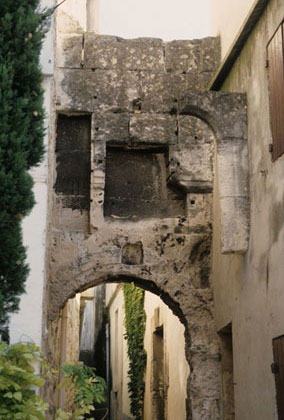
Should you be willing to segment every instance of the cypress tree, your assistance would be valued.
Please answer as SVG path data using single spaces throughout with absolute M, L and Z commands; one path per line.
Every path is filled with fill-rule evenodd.
M 39 0 L 6 0 L 1 2 L 0 13 L 0 334 L 7 330 L 7 322 L 10 313 L 18 309 L 19 297 L 24 291 L 25 282 L 29 271 L 26 261 L 26 252 L 22 242 L 21 219 L 28 214 L 34 203 L 34 198 L 32 190 L 33 182 L 28 170 L 39 163 L 44 154 L 43 141 L 44 130 L 43 123 L 43 92 L 41 86 L 42 77 L 39 65 L 39 59 L 42 42 L 44 35 L 43 23 L 46 15 L 38 11 Z

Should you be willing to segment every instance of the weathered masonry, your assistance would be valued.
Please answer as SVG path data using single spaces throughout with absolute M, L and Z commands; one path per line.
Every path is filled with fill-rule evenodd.
M 243 252 L 247 249 L 248 233 L 248 205 L 246 126 L 246 107 L 244 95 L 195 91 L 204 89 L 215 70 L 218 59 L 218 41 L 213 38 L 191 41 L 174 41 L 166 44 L 157 39 L 126 40 L 107 36 L 96 36 L 90 33 L 64 35 L 58 45 L 56 79 L 56 107 L 54 153 L 51 157 L 54 176 L 51 214 L 50 243 L 48 255 L 49 273 L 46 295 L 47 307 L 47 326 L 46 349 L 52 360 L 57 361 L 61 310 L 69 297 L 92 286 L 111 281 L 133 281 L 142 287 L 160 295 L 185 325 L 186 333 L 186 354 L 191 370 L 188 386 L 187 418 L 195 420 L 220 420 L 221 395 L 219 346 L 214 321 L 214 308 L 211 281 L 211 250 L 213 177 L 217 175 L 220 199 L 222 236 L 222 253 Z

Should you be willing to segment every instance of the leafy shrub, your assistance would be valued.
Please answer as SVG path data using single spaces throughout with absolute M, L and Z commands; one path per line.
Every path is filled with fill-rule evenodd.
M 72 412 L 66 412 L 61 409 L 57 410 L 57 416 L 56 420 L 67 420 L 71 419 L 82 420 L 85 414 L 90 414 L 95 408 L 93 404 L 105 402 L 106 398 L 106 384 L 104 379 L 95 374 L 95 369 L 82 364 L 74 364 L 72 365 L 64 365 L 61 369 L 65 375 L 65 381 L 63 381 L 62 386 L 74 385 L 75 398 L 76 402 L 76 409 Z
M 35 388 L 41 387 L 45 381 L 37 374 L 34 366 L 37 362 L 41 363 L 43 360 L 40 355 L 38 347 L 33 344 L 17 344 L 9 347 L 5 342 L 0 344 L 0 420 L 45 420 L 45 412 L 49 406 L 36 394 Z
M 45 381 L 43 375 L 37 374 L 36 366 L 46 372 L 46 375 L 58 373 L 50 368 L 44 358 L 41 357 L 40 350 L 36 345 L 29 343 L 21 343 L 9 346 L 3 342 L 0 345 L 0 420 L 45 420 L 45 413 L 49 407 L 37 393 L 37 390 L 44 385 Z M 84 414 L 89 414 L 94 408 L 93 403 L 100 403 L 105 401 L 106 387 L 104 379 L 96 375 L 94 369 L 88 367 L 84 365 L 78 364 L 76 365 L 65 365 L 61 369 L 65 374 L 65 380 L 61 386 L 73 384 L 75 394 L 76 406 L 72 412 L 66 412 L 62 409 L 57 410 L 57 415 L 56 420 L 80 420 L 84 419 Z

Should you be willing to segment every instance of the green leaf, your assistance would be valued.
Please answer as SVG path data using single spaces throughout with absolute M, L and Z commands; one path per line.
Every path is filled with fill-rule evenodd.
M 13 394 L 13 397 L 18 401 L 22 401 L 22 392 L 17 392 Z

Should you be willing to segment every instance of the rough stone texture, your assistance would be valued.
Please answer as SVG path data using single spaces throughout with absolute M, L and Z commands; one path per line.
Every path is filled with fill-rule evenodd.
M 168 145 L 177 143 L 177 135 L 178 131 L 177 126 L 177 118 L 167 115 L 144 114 L 135 115 L 131 116 L 130 121 L 129 132 L 133 143 L 141 144 L 164 144 Z
M 113 142 L 116 144 L 125 143 L 129 143 L 130 139 L 129 125 L 129 121 L 130 117 L 127 113 L 119 113 L 117 114 L 109 112 L 99 112 L 94 114 L 94 140 L 96 143 L 100 141 L 107 142 Z
M 58 69 L 56 73 L 56 103 L 58 112 L 83 112 L 92 114 L 91 153 L 92 157 L 90 232 L 72 222 L 63 224 L 58 228 L 58 197 L 54 197 L 52 220 L 52 237 L 49 251 L 48 308 L 48 322 L 50 329 L 48 349 L 56 354 L 56 322 L 60 310 L 74 293 L 105 282 L 116 281 L 133 281 L 138 285 L 159 295 L 180 319 L 186 330 L 186 355 L 192 371 L 188 384 L 187 419 L 200 420 L 220 420 L 220 399 L 219 350 L 214 320 L 214 309 L 211 282 L 212 191 L 213 169 L 212 164 L 214 139 L 221 173 L 220 188 L 223 192 L 221 203 L 223 211 L 223 251 L 230 252 L 244 250 L 247 239 L 247 208 L 237 208 L 239 198 L 247 205 L 245 140 L 246 136 L 245 104 L 243 95 L 230 95 L 208 92 L 192 92 L 192 89 L 205 89 L 206 81 L 217 67 L 216 40 L 211 38 L 195 41 L 177 41 L 165 45 L 161 40 L 143 39 L 126 41 L 117 38 L 84 34 L 83 65 L 81 69 Z M 180 195 L 183 199 L 183 214 L 155 213 L 142 210 L 139 218 L 130 217 L 140 195 L 134 189 L 129 197 L 129 189 L 125 189 L 124 203 L 129 212 L 124 215 L 110 214 L 104 217 L 105 204 L 115 192 L 117 172 L 107 173 L 107 152 L 119 148 L 126 157 L 129 152 L 137 155 L 137 159 L 145 162 L 146 155 L 162 155 L 166 165 L 163 177 L 163 188 L 151 188 L 158 197 L 156 202 L 161 202 L 162 197 L 158 195 L 167 190 L 168 194 L 167 207 Z M 140 183 L 143 176 L 134 165 L 130 178 Z M 157 171 L 157 164 L 145 165 L 144 177 L 148 179 L 151 171 Z M 126 158 L 120 164 L 123 182 L 124 171 L 130 161 Z M 76 44 L 75 51 L 69 50 L 68 56 L 79 57 Z M 235 220 L 236 233 L 232 229 L 232 218 Z M 123 202 L 118 191 L 114 198 Z
M 179 71 L 185 73 L 189 72 L 192 74 L 195 72 L 214 72 L 216 69 L 216 64 L 220 62 L 219 38 L 206 38 L 201 40 L 181 41 L 172 41 L 166 44 L 165 51 L 165 66 L 168 71 L 175 72 Z
M 100 36 L 89 33 L 85 35 L 85 68 L 90 69 L 114 69 L 137 70 L 164 72 L 164 45 L 161 39 L 142 38 L 127 40 L 113 36 Z
M 178 146 L 171 149 L 170 170 L 172 174 L 171 180 L 174 182 L 177 178 L 179 183 L 183 186 L 186 191 L 190 192 L 211 191 L 212 189 L 213 175 L 212 157 L 214 140 L 213 134 L 209 127 L 204 126 L 204 124 L 200 119 L 190 116 L 182 116 L 184 115 L 178 117 Z M 185 154 L 183 150 L 190 150 L 190 154 Z
M 139 80 L 139 75 L 137 72 L 120 70 L 106 70 L 98 69 L 94 71 L 88 70 L 84 71 L 83 70 L 58 70 L 58 80 L 57 97 L 56 101 L 60 108 L 65 110 L 69 109 L 88 112 L 99 111 L 124 112 L 133 110 L 133 101 L 140 97 Z
M 240 94 L 216 92 L 188 92 L 183 97 L 180 104 L 180 112 L 183 114 L 190 114 L 203 119 L 212 127 L 216 137 L 217 145 L 217 162 L 219 175 L 220 204 L 221 210 L 221 231 L 222 253 L 228 253 L 234 252 L 239 253 L 244 253 L 248 248 L 249 226 L 249 196 L 248 177 L 247 138 L 247 130 L 246 99 L 244 95 Z
M 79 69 L 82 65 L 82 54 L 83 34 L 67 34 L 59 33 L 56 45 L 57 49 L 56 50 L 56 62 L 58 67 L 69 68 L 75 68 Z M 69 52 L 70 51 L 73 53 L 69 54 Z
M 121 260 L 122 264 L 131 265 L 141 265 L 143 262 L 143 247 L 141 242 L 138 242 L 134 244 L 127 244 L 123 246 L 122 251 Z

